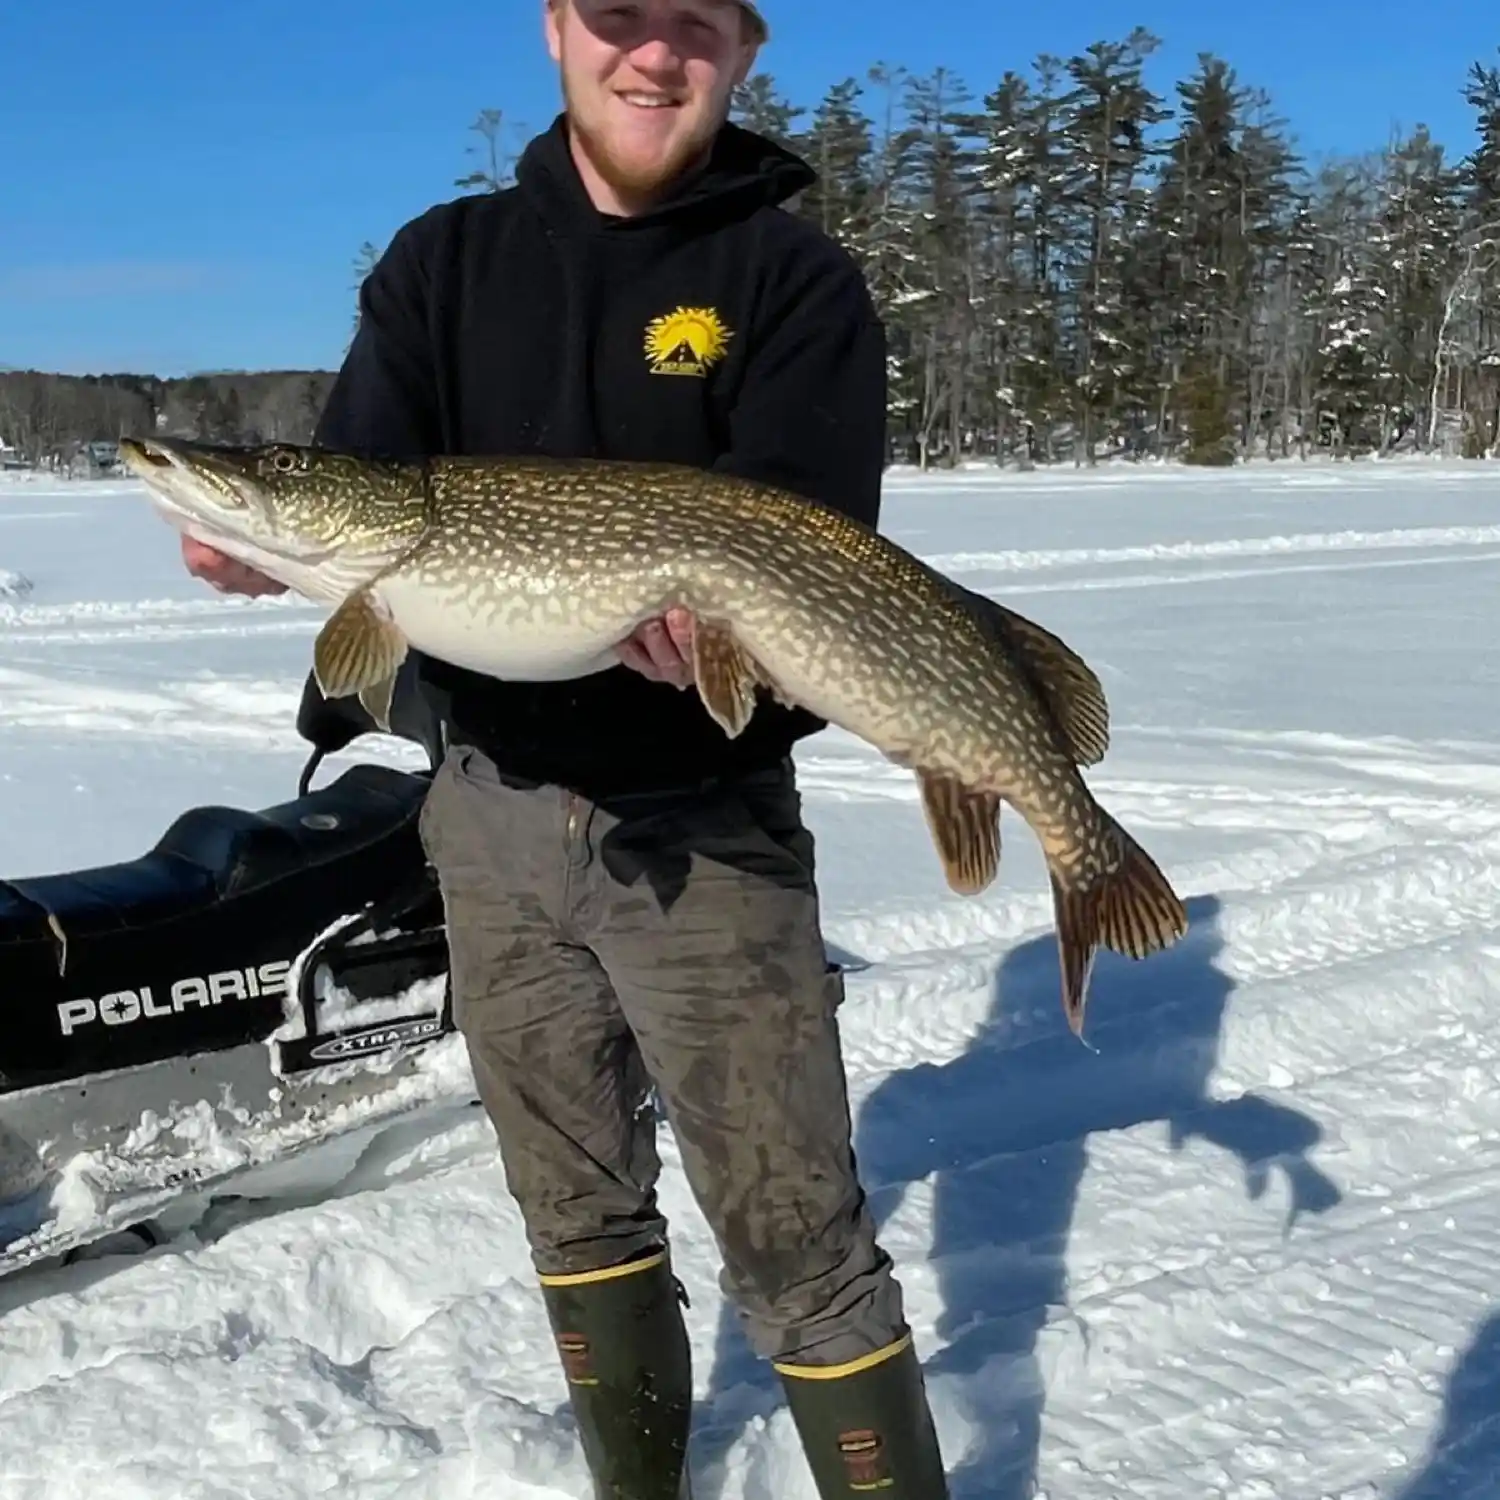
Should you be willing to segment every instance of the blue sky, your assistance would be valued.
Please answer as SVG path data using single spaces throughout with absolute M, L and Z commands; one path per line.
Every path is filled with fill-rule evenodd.
M 481 108 L 496 107 L 528 131 L 545 127 L 557 110 L 557 88 L 540 32 L 541 0 L 133 0 L 15 0 L 0 29 L 0 330 L 0 364 L 79 372 L 129 369 L 171 375 L 212 368 L 332 367 L 340 356 L 351 318 L 353 259 L 366 239 L 382 244 L 404 219 L 457 192 L 452 181 L 470 168 L 468 126 Z M 885 60 L 921 72 L 946 64 L 981 96 L 1008 67 L 1024 71 L 1039 51 L 1068 54 L 1143 24 L 1165 40 L 1148 76 L 1163 93 L 1207 50 L 1226 57 L 1246 83 L 1265 86 L 1309 153 L 1377 148 L 1391 132 L 1424 120 L 1456 155 L 1472 148 L 1472 121 L 1460 93 L 1472 61 L 1500 62 L 1494 0 L 1294 0 L 1215 6 L 1196 0 L 1074 0 L 1048 5 L 962 0 L 916 5 L 890 0 L 764 0 L 775 34 L 761 63 L 796 100 L 813 102 L 826 85 Z

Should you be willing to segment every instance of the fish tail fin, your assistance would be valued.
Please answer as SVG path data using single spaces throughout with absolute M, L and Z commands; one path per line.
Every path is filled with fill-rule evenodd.
M 1074 1036 L 1082 1036 L 1089 977 L 1099 947 L 1139 960 L 1171 946 L 1188 931 L 1188 917 L 1183 903 L 1151 856 L 1117 823 L 1109 819 L 1109 832 L 1122 854 L 1115 868 L 1086 886 L 1074 886 L 1059 868 L 1050 870 L 1061 969 L 1063 1009 Z

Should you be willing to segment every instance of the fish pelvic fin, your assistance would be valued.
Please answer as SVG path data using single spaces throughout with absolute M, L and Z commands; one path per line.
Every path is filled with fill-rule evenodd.
M 731 739 L 741 734 L 753 715 L 757 702 L 757 686 L 766 680 L 757 663 L 737 640 L 729 627 L 700 617 L 693 622 L 692 659 L 697 691 L 707 711 Z
M 921 770 L 917 773 L 924 813 L 949 886 L 960 895 L 977 895 L 990 885 L 998 873 L 1001 854 L 1000 814 L 1001 798 L 997 793 L 970 789 L 951 776 L 938 772 Z
M 1100 946 L 1137 961 L 1170 947 L 1187 932 L 1188 918 L 1184 905 L 1155 861 L 1119 824 L 1110 819 L 1109 831 L 1123 855 L 1117 866 L 1086 886 L 1072 886 L 1065 873 L 1054 867 L 1050 872 L 1055 908 L 1064 1013 L 1073 1035 L 1081 1037 L 1088 997 L 1088 985 L 1095 957 Z
M 964 589 L 964 601 L 989 636 L 1007 649 L 1047 708 L 1060 733 L 1067 752 L 1078 766 L 1092 766 L 1103 760 L 1110 742 L 1109 708 L 1101 681 L 1083 659 L 1054 633 L 984 595 Z
M 405 636 L 367 587 L 349 594 L 325 621 L 314 642 L 314 674 L 319 688 L 326 698 L 370 693 L 370 699 L 361 698 L 375 718 L 381 704 L 388 717 L 391 685 L 409 650 Z

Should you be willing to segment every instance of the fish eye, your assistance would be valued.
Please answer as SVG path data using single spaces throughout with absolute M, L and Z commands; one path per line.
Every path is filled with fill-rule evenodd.
M 295 451 L 288 449 L 277 449 L 270 454 L 266 462 L 273 472 L 284 475 L 295 473 L 302 467 L 302 460 Z

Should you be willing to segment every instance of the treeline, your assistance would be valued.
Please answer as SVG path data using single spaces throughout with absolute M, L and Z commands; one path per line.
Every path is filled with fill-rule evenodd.
M 883 64 L 833 85 L 814 107 L 785 100 L 770 74 L 757 74 L 737 93 L 734 117 L 807 157 L 821 180 L 790 207 L 833 233 L 859 260 L 890 331 L 890 456 L 927 465 L 979 459 L 1038 464 L 1148 455 L 1218 465 L 1248 455 L 1362 454 L 1403 450 L 1500 457 L 1500 67 L 1476 62 L 1456 87 L 1474 114 L 1475 145 L 1457 153 L 1420 126 L 1359 156 L 1309 161 L 1263 90 L 1246 85 L 1226 62 L 1206 53 L 1167 98 L 1146 84 L 1146 67 L 1160 39 L 1141 28 L 1067 58 L 1042 55 L 1025 72 L 1005 71 L 981 98 L 946 68 L 923 77 Z M 328 371 L 200 375 L 185 379 L 0 373 L 0 434 L 34 461 L 52 461 L 86 443 L 153 426 L 230 441 L 308 437 L 333 376 Z M 509 185 L 514 161 L 500 110 L 481 110 L 472 126 L 476 167 L 453 185 L 482 192 Z M 358 282 L 378 251 L 366 243 L 354 265 Z
M 283 371 L 211 373 L 173 379 L 131 373 L 71 376 L 35 371 L 0 371 L 0 435 L 27 465 L 71 467 L 88 464 L 88 444 L 111 442 L 126 434 L 157 431 L 229 442 L 269 440 L 306 441 L 311 434 L 333 378 L 330 372 Z
M 1041 463 L 1119 455 L 1173 456 L 1215 465 L 1243 455 L 1435 450 L 1477 457 L 1500 452 L 1500 68 L 1475 63 L 1459 90 L 1474 113 L 1477 145 L 1456 156 L 1421 126 L 1358 157 L 1309 163 L 1262 91 L 1245 85 L 1225 61 L 1205 54 L 1168 100 L 1146 84 L 1145 67 L 1160 39 L 1141 29 L 1068 58 L 1041 56 L 1027 72 L 1006 71 L 980 100 L 947 69 L 921 78 L 884 65 L 833 86 L 813 108 L 783 99 L 771 75 L 754 76 L 739 94 L 735 117 L 805 155 L 822 179 L 795 207 L 839 238 L 859 258 L 891 333 L 891 428 L 896 457 L 933 464 L 974 457 Z

